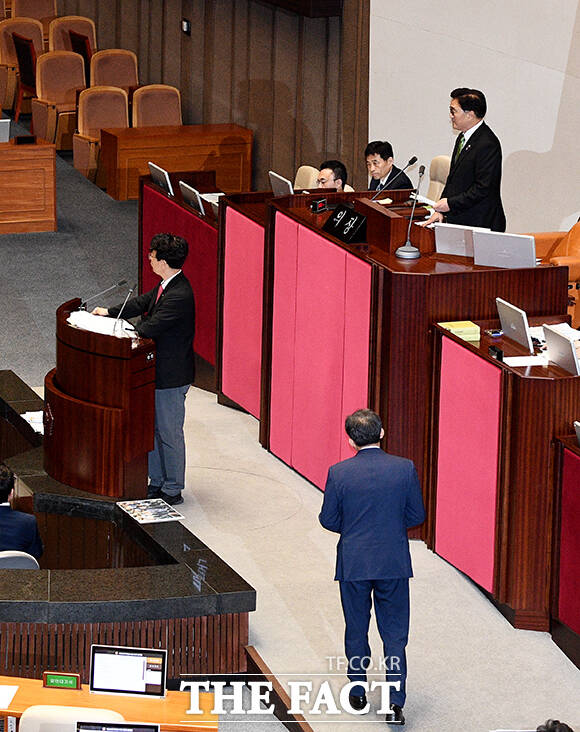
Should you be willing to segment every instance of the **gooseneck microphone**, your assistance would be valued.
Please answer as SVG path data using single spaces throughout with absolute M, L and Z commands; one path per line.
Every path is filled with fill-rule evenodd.
M 418 248 L 412 245 L 410 238 L 411 227 L 413 223 L 413 217 L 417 202 L 417 199 L 421 183 L 425 170 L 425 166 L 421 165 L 419 169 L 419 175 L 417 187 L 415 193 L 407 232 L 407 236 L 405 245 L 398 248 L 395 252 L 396 257 L 404 259 L 415 259 L 420 257 L 420 252 Z
M 130 297 L 137 286 L 137 283 L 135 283 L 128 292 L 118 314 L 115 320 L 113 327 L 113 334 L 115 334 L 117 326 L 120 320 L 122 314 Z
M 409 160 L 405 167 L 396 174 L 391 181 L 386 180 L 384 188 L 377 188 L 377 190 L 371 199 L 371 201 L 375 200 L 378 195 L 385 190 L 392 189 L 389 188 L 396 179 L 411 166 L 417 162 L 418 158 L 414 156 L 409 159 Z
M 79 310 L 86 310 L 87 303 L 117 288 L 127 284 L 127 279 L 122 279 L 122 280 L 100 292 L 92 296 L 81 302 Z

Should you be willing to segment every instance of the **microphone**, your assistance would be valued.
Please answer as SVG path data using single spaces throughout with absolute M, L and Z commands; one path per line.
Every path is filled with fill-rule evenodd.
M 130 297 L 137 286 L 137 283 L 135 283 L 128 292 L 118 314 L 115 320 L 113 327 L 113 335 L 115 334 L 117 326 L 120 320 L 121 316 Z
M 369 200 L 374 201 L 378 195 L 385 190 L 388 190 L 387 185 L 391 186 L 394 181 L 408 168 L 416 163 L 418 159 L 415 155 L 409 159 L 409 160 L 405 167 L 396 174 L 391 181 L 385 181 L 385 187 L 380 189 L 378 187 L 374 196 Z
M 416 188 L 407 232 L 407 236 L 405 245 L 398 248 L 395 252 L 396 257 L 404 259 L 415 259 L 421 256 L 418 248 L 412 245 L 410 239 L 410 235 L 414 212 L 416 207 L 419 190 L 425 170 L 425 166 L 421 165 L 418 172 L 419 174 L 418 183 Z
M 127 279 L 122 279 L 122 280 L 100 292 L 88 298 L 81 303 L 79 310 L 86 310 L 87 303 L 107 293 L 112 290 L 127 284 Z

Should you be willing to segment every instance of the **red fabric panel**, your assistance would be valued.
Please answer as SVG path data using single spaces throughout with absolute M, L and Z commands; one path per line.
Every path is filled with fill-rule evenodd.
M 255 417 L 260 418 L 260 386 L 261 364 L 264 228 L 228 206 L 226 214 L 224 286 L 222 367 L 222 392 Z
M 273 314 L 270 418 L 270 451 L 291 466 L 292 444 L 294 373 L 297 270 L 298 240 L 298 224 L 277 212 L 275 228 L 275 258 Z
M 560 551 L 559 598 L 559 620 L 580 635 L 580 458 L 569 450 L 564 450 L 564 462 L 562 484 Z
M 436 552 L 488 591 L 493 592 L 498 452 L 500 425 L 501 372 L 499 367 L 494 366 L 445 336 L 442 346 L 439 421 L 438 471 L 436 511 Z
M 368 407 L 368 387 L 370 323 L 371 277 L 371 266 L 351 255 L 347 254 L 346 259 L 345 327 L 344 332 L 343 396 L 341 426 L 345 425 L 343 420 L 356 409 Z M 339 459 L 351 458 L 354 452 L 348 443 L 348 439 L 342 427 L 341 449 Z
M 147 256 L 152 237 L 160 233 L 170 233 L 185 238 L 189 245 L 189 252 L 183 270 L 190 282 L 194 292 L 196 308 L 196 333 L 194 343 L 194 352 L 214 366 L 216 362 L 216 319 L 217 297 L 217 230 L 208 224 L 195 214 L 186 210 L 170 199 L 148 186 L 144 186 L 142 206 L 142 269 L 141 274 L 142 292 L 148 292 L 159 280 L 151 270 Z
M 329 466 L 339 460 L 343 436 L 342 409 L 345 315 L 346 252 L 319 235 L 301 226 L 298 231 L 298 262 L 294 385 L 294 417 L 292 441 L 292 466 L 318 487 L 323 487 Z

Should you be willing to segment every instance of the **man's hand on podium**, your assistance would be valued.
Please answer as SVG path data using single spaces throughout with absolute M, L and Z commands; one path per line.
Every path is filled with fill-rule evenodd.
M 96 307 L 92 310 L 91 314 L 101 316 L 108 316 L 109 314 L 108 309 L 106 308 L 100 307 Z

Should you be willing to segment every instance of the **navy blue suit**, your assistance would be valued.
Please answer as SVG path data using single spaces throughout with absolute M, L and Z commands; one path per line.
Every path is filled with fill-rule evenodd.
M 11 550 L 23 551 L 30 554 L 36 558 L 40 558 L 43 552 L 43 545 L 38 530 L 36 519 L 33 515 L 13 510 L 8 506 L 0 506 L 0 551 Z
M 404 172 L 398 175 L 402 170 L 393 165 L 389 173 L 386 181 L 382 188 L 383 190 L 414 189 L 414 186 L 408 176 Z M 380 184 L 378 179 L 372 178 L 369 185 L 369 190 L 375 191 Z M 391 188 L 389 181 L 394 181 Z
M 339 534 L 335 579 L 340 582 L 341 598 L 345 621 L 345 649 L 349 664 L 348 676 L 351 681 L 366 681 L 366 674 L 360 660 L 371 656 L 368 638 L 371 604 L 373 596 L 378 629 L 382 638 L 387 681 L 401 681 L 401 692 L 391 691 L 391 701 L 403 707 L 405 702 L 406 666 L 405 648 L 408 640 L 409 616 L 408 578 L 413 575 L 406 529 L 424 522 L 425 514 L 419 481 L 412 461 L 387 454 L 379 448 L 367 448 L 358 451 L 356 455 L 331 467 L 328 474 L 323 505 L 319 517 L 322 526 Z M 362 693 L 362 687 L 353 687 L 353 694 Z

